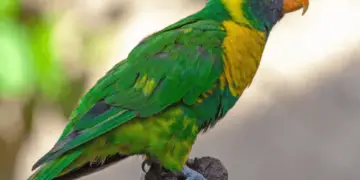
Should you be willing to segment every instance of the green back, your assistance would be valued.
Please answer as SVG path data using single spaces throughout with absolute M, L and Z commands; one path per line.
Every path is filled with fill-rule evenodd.
M 132 51 L 126 60 L 122 61 L 115 66 L 102 78 L 97 83 L 89 92 L 85 94 L 71 116 L 71 120 L 65 129 L 62 135 L 52 150 L 35 164 L 34 169 L 42 164 L 58 157 L 66 152 L 83 144 L 136 117 L 148 117 L 159 113 L 167 107 L 181 103 L 188 106 L 193 105 L 201 94 L 212 87 L 219 77 L 222 72 L 222 41 L 226 34 L 216 21 L 196 19 L 189 18 L 188 21 L 180 21 L 178 25 L 169 27 L 160 33 L 156 33 L 146 38 L 136 47 Z
M 238 98 L 231 95 L 227 87 L 219 89 L 219 78 L 223 71 L 223 53 L 222 44 L 226 34 L 222 25 L 222 21 L 229 20 L 233 18 L 220 0 L 210 0 L 207 6 L 203 10 L 180 21 L 146 38 L 132 50 L 127 58 L 116 65 L 102 78 L 95 85 L 81 100 L 79 104 L 70 117 L 70 121 L 53 149 L 35 164 L 35 168 L 58 157 L 71 150 L 78 147 L 103 134 L 137 117 L 150 117 L 161 112 L 166 108 L 180 104 L 187 109 L 191 109 L 191 114 L 196 114 L 199 127 L 205 129 L 212 126 L 233 106 Z M 257 0 L 239 0 L 239 5 L 249 23 L 243 25 L 262 31 L 269 31 L 278 19 L 272 14 L 267 14 L 270 7 L 264 6 L 271 1 Z M 209 89 L 213 89 L 211 97 L 205 99 L 203 103 L 195 103 Z M 214 85 L 218 87 L 214 89 Z

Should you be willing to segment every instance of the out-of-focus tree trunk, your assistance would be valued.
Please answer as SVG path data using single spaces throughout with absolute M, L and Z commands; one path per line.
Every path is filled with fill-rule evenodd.
M 33 119 L 33 112 L 36 105 L 36 101 L 37 97 L 34 95 L 29 99 L 25 102 L 2 102 L 2 108 L 4 112 L 2 116 L 1 120 L 10 122 L 11 124 L 7 126 L 10 129 L 5 129 L 4 132 L 0 138 L 0 155 L 0 169 L 1 179 L 11 180 L 13 179 L 17 156 L 20 149 L 23 143 L 27 138 L 31 132 Z M 14 115 L 13 113 L 21 113 L 21 116 Z M 19 122 L 13 118 L 20 118 Z M 17 121 L 13 123 L 9 121 Z
M 2 147 L 0 150 L 0 160 L 1 158 L 0 165 L 0 169 L 1 179 L 6 179 L 10 180 L 14 178 L 13 177 L 14 173 L 13 173 L 16 161 L 16 157 L 19 149 L 21 145 L 21 143 L 20 141 L 16 141 L 13 143 L 7 143 L 4 139 L 0 138 L 0 147 Z

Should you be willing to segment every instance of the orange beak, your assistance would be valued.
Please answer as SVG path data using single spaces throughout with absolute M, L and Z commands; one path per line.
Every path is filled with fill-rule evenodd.
M 309 0 L 284 0 L 283 3 L 283 12 L 285 13 L 289 13 L 300 9 L 303 8 L 303 10 L 302 14 L 303 16 L 306 12 L 308 8 L 309 4 Z

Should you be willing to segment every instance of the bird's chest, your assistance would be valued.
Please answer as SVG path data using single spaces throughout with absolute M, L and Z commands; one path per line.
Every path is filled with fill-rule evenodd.
M 256 30 L 241 26 L 237 24 L 232 21 L 228 21 L 223 23 L 225 29 L 227 34 L 223 42 L 223 73 L 221 76 L 220 81 L 222 88 L 228 87 L 228 88 L 233 96 L 238 97 L 241 95 L 245 88 L 249 86 L 257 71 L 263 52 L 265 45 L 266 38 L 266 34 L 262 32 Z

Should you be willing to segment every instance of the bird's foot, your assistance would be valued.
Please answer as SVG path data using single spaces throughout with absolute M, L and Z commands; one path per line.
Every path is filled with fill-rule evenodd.
M 166 173 L 167 172 L 163 171 L 162 166 L 157 162 L 150 159 L 146 159 L 142 162 L 141 167 L 142 169 L 145 174 L 153 174 L 151 173 L 159 174 L 161 176 L 165 175 Z M 146 170 L 145 166 L 146 168 L 147 165 L 149 167 L 148 170 Z
M 192 169 L 185 165 L 183 169 L 182 168 L 182 173 L 183 173 L 186 179 L 187 180 L 207 180 L 203 175 Z
M 150 159 L 146 159 L 142 162 L 141 167 L 141 168 L 145 174 L 146 173 L 148 172 L 145 170 L 146 165 L 147 166 L 151 167 L 153 164 L 153 163 Z

